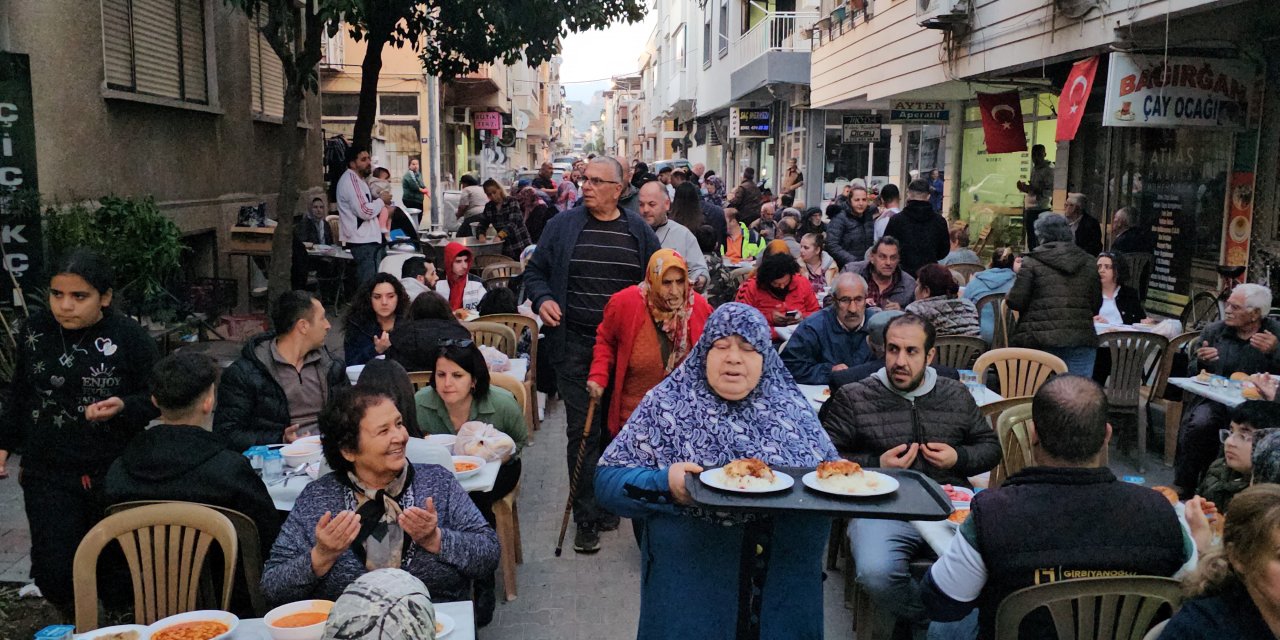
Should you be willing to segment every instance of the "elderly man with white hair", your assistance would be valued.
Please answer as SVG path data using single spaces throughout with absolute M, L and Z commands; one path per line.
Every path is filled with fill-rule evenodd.
M 1112 242 L 1111 247 L 1112 252 L 1121 254 L 1140 253 L 1151 253 L 1155 250 L 1156 238 L 1149 230 L 1138 225 L 1136 212 L 1131 207 L 1122 207 L 1113 214 L 1111 225 Z
M 1225 304 L 1225 319 L 1209 324 L 1194 343 L 1189 374 L 1193 376 L 1203 371 L 1224 376 L 1236 374 L 1280 373 L 1280 352 L 1277 348 L 1280 334 L 1280 322 L 1269 317 L 1273 297 L 1269 288 L 1256 284 L 1242 284 L 1235 288 Z M 1198 485 L 1202 475 L 1217 456 L 1219 448 L 1218 430 L 1228 426 L 1228 411 L 1224 405 L 1196 396 L 1187 404 L 1179 430 L 1174 481 L 1180 496 L 1190 497 Z
M 869 361 L 874 357 L 867 342 L 866 322 L 875 312 L 866 308 L 867 281 L 861 275 L 845 271 L 834 278 L 831 305 L 805 319 L 797 328 L 781 354 L 783 362 L 798 384 L 827 385 L 832 374 Z
M 1071 193 L 1067 196 L 1064 214 L 1069 224 L 1076 245 L 1090 255 L 1097 256 L 1103 249 L 1101 228 L 1097 219 L 1088 214 L 1087 197 L 1081 193 Z

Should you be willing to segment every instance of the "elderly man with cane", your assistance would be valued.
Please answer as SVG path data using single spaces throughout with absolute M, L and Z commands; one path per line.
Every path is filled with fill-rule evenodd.
M 618 519 L 597 507 L 594 492 L 595 465 L 608 439 L 600 425 L 586 422 L 589 417 L 595 422 L 595 411 L 588 412 L 589 396 L 587 385 L 597 330 L 603 318 L 605 306 L 613 294 L 642 281 L 650 256 L 661 247 L 655 233 L 641 217 L 617 206 L 625 184 L 622 166 L 612 157 L 598 156 L 588 163 L 583 186 L 583 205 L 555 215 L 545 228 L 543 238 L 523 274 L 527 295 L 546 326 L 552 368 L 556 371 L 557 388 L 565 403 L 567 420 L 567 463 L 573 484 L 570 498 L 577 528 L 573 548 L 581 554 L 599 551 L 599 532 L 616 528 Z

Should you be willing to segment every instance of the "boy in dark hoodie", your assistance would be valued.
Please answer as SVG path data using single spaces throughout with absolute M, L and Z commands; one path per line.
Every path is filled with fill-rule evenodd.
M 205 355 L 176 353 L 161 360 L 153 370 L 151 400 L 160 411 L 160 422 L 135 438 L 109 469 L 105 483 L 106 496 L 110 504 L 143 500 L 168 500 L 200 503 L 233 509 L 247 515 L 257 526 L 263 559 L 267 557 L 280 528 L 280 518 L 263 482 L 242 455 L 229 449 L 224 438 L 211 432 L 218 369 L 214 361 Z

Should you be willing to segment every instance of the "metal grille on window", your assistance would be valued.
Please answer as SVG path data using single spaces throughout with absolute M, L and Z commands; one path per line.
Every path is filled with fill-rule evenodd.
M 199 103 L 208 103 L 207 66 L 205 39 L 204 0 L 101 0 L 104 72 L 105 86 L 111 89 Z

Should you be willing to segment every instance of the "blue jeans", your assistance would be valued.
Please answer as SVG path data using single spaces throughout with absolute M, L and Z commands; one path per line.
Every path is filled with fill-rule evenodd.
M 1062 359 L 1067 365 L 1068 373 L 1092 379 L 1097 349 L 1090 346 L 1088 347 L 1044 348 L 1043 351 L 1050 353 Z
M 915 623 L 927 622 L 927 616 L 920 593 L 920 583 L 910 575 L 909 562 L 928 546 L 916 528 L 910 522 L 889 520 L 852 519 L 848 528 L 851 550 L 856 565 L 857 581 L 870 596 L 877 608 Z
M 359 244 L 348 244 L 347 248 L 351 251 L 355 264 L 356 271 L 357 287 L 372 281 L 377 273 L 381 261 L 386 255 L 385 246 L 380 243 L 361 243 Z

